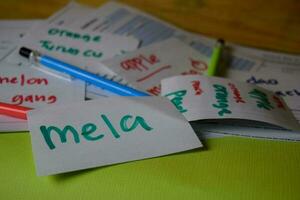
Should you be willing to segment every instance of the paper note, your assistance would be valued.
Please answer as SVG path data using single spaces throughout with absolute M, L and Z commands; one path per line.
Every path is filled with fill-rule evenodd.
M 87 15 L 73 23 L 69 26 L 76 28 L 80 28 L 83 30 L 88 30 L 98 32 L 106 32 L 113 33 L 117 35 L 132 36 L 136 38 L 141 41 L 140 47 L 143 47 L 153 43 L 162 41 L 173 36 L 178 37 L 184 33 L 184 31 L 170 24 L 136 9 L 117 2 L 108 2 L 100 7 L 89 15 Z
M 274 69 L 270 71 L 266 69 L 262 69 L 257 73 L 247 73 L 239 71 L 231 71 L 227 74 L 229 78 L 235 79 L 236 80 L 245 82 L 259 86 L 273 91 L 278 95 L 283 98 L 292 112 L 300 123 L 300 86 L 299 75 L 295 74 L 294 75 L 280 72 L 280 69 Z
M 295 56 L 286 54 L 276 53 L 247 48 L 236 45 L 231 45 L 232 53 L 230 54 L 235 55 L 239 55 L 243 56 L 244 60 L 249 60 L 253 59 L 258 60 L 257 64 L 252 66 L 249 70 L 239 70 L 242 71 L 247 71 L 251 73 L 255 73 L 262 71 L 267 71 L 271 72 L 274 70 L 278 71 L 281 74 L 296 74 L 294 73 L 300 74 L 300 70 L 299 66 L 300 60 L 300 56 Z M 234 68 L 229 68 L 232 70 L 237 70 Z M 226 73 L 224 73 L 224 76 L 226 76 Z
M 121 36 L 109 34 L 96 33 L 92 33 L 84 31 L 71 29 L 61 26 L 46 25 L 43 23 L 32 28 L 32 30 L 19 42 L 19 47 L 25 46 L 26 47 L 37 50 L 46 55 L 52 56 L 66 62 L 87 70 L 93 73 L 101 75 L 109 75 L 110 78 L 117 76 L 99 62 L 136 49 L 139 43 L 139 41 L 131 37 Z M 28 61 L 20 56 L 17 50 L 7 58 L 7 62 L 14 63 L 18 63 L 20 66 L 23 63 L 28 63 Z
M 56 26 L 40 24 L 40 25 L 33 27 L 31 31 L 20 41 L 19 47 L 23 46 L 40 51 L 40 52 L 54 57 L 88 70 L 94 73 L 98 73 L 107 72 L 101 64 L 100 61 L 119 55 L 125 52 L 135 50 L 138 45 L 138 41 L 134 38 L 119 36 L 108 34 L 98 34 Z M 20 56 L 17 52 L 9 58 L 8 61 L 12 62 L 20 60 Z
M 262 60 L 257 58 L 258 57 L 250 57 L 241 53 L 233 47 L 233 44 L 231 43 L 226 42 L 224 49 L 223 47 L 222 56 L 219 65 L 222 66 L 218 68 L 217 74 L 223 76 L 228 70 L 241 71 L 252 71 L 258 69 L 260 65 L 261 66 L 263 61 Z M 207 37 L 199 34 L 195 34 L 189 33 L 191 34 L 185 34 L 185 36 L 183 40 L 199 52 L 209 58 L 211 57 L 213 50 L 213 48 L 216 42 L 216 39 L 214 38 Z
M 76 81 L 71 82 L 58 79 L 36 70 L 29 66 L 22 66 L 22 67 L 2 62 L 0 65 L 0 101 L 12 104 L 25 106 L 33 108 L 44 107 L 49 105 L 53 105 L 79 101 L 84 101 L 84 83 Z M 17 131 L 28 130 L 26 121 L 0 115 L 0 131 Z
M 54 106 L 32 111 L 28 114 L 30 131 L 37 172 L 38 175 L 48 175 L 108 165 L 170 154 L 200 147 L 203 146 L 189 124 L 167 99 L 160 97 L 111 97 L 78 103 L 73 103 L 62 106 Z
M 88 15 L 95 10 L 97 10 L 93 8 L 72 1 L 69 3 L 61 9 L 49 17 L 46 21 L 47 24 L 55 25 L 56 26 L 67 26 L 73 23 L 83 17 Z
M 192 48 L 177 39 L 173 38 L 140 49 L 136 51 L 127 53 L 127 54 L 116 58 L 104 61 L 103 64 L 110 68 L 114 72 L 123 78 L 136 88 L 143 90 L 153 95 L 160 95 L 160 83 L 161 79 L 175 75 L 186 74 L 201 74 L 207 71 L 207 60 L 200 54 Z
M 228 79 L 208 77 L 197 75 L 191 75 L 189 76 L 178 76 L 162 80 L 162 95 L 170 99 L 177 109 L 185 116 L 188 121 L 192 121 L 208 119 L 241 119 L 262 122 L 285 128 L 286 129 L 300 131 L 300 125 L 288 108 L 283 99 L 271 92 L 262 88 Z
M 275 69 L 280 71 L 280 73 L 291 74 L 296 73 L 300 73 L 300 67 L 299 69 L 300 60 L 300 56 L 296 55 L 281 53 L 274 52 L 253 48 L 243 46 L 228 42 L 226 42 L 226 46 L 223 52 L 221 65 L 222 64 L 221 73 L 220 75 L 226 76 L 229 71 L 241 71 L 254 73 L 262 70 L 266 70 L 271 71 Z M 186 34 L 184 40 L 201 53 L 209 57 L 211 56 L 214 44 L 215 44 L 215 39 L 211 38 L 198 34 Z
M 84 17 L 77 20 L 73 23 L 70 24 L 71 27 L 98 32 L 107 32 L 119 35 L 130 35 L 140 40 L 142 47 L 173 37 L 181 39 L 205 56 L 210 57 L 216 40 L 215 38 L 211 38 L 198 34 L 193 34 L 183 30 L 159 19 L 144 12 L 129 6 L 116 2 L 108 2 Z M 299 68 L 295 66 L 300 64 L 300 57 L 296 55 L 277 53 L 242 46 L 226 42 L 226 51 L 228 54 L 226 57 L 226 62 L 222 63 L 222 65 L 233 70 L 248 71 L 254 72 L 261 68 L 267 68 L 271 71 L 274 67 L 282 69 L 289 69 L 288 71 L 284 70 L 282 71 L 286 73 L 292 73 L 295 71 L 299 72 Z
M 112 33 L 116 35 L 133 36 L 141 41 L 140 47 L 144 47 L 151 44 L 165 40 L 172 37 L 175 37 L 185 42 L 202 54 L 206 64 L 212 54 L 212 48 L 215 43 L 215 39 L 210 38 L 199 35 L 192 34 L 159 19 L 139 10 L 117 2 L 108 2 L 96 10 L 90 10 L 90 14 L 80 18 L 72 23 L 69 23 L 68 26 L 85 30 L 96 32 Z M 229 55 L 221 61 L 227 61 L 221 63 L 223 67 L 220 69 L 227 69 L 227 67 L 236 70 L 244 70 L 249 71 L 261 65 L 261 61 L 234 51 L 234 53 L 230 50 Z M 155 30 L 155 34 L 151 32 Z
M 289 54 L 277 52 L 268 51 L 260 49 L 247 47 L 235 44 L 230 44 L 233 50 L 252 58 L 260 59 L 264 61 L 263 66 L 266 67 L 272 67 L 273 64 L 282 65 L 293 67 L 295 67 L 299 66 L 300 62 L 300 56 L 298 55 Z
M 12 52 L 15 47 L 17 46 L 17 42 L 21 39 L 34 23 L 38 22 L 38 20 L 0 20 L 0 61 L 4 59 L 8 54 Z
M 90 15 L 90 13 L 97 9 L 93 9 L 95 8 L 84 6 L 86 5 L 79 4 L 75 2 L 71 2 L 48 18 L 45 23 L 46 23 L 53 26 L 61 26 L 65 28 L 67 27 L 70 28 L 69 25 L 79 20 L 84 16 Z M 86 89 L 85 98 L 88 99 L 95 99 L 101 97 L 113 96 L 114 94 L 95 86 L 91 85 L 87 83 L 86 85 Z M 128 83 L 124 82 L 118 77 L 114 74 L 110 72 L 108 72 L 105 74 L 107 78 L 111 79 L 111 80 L 119 82 L 123 84 L 127 84 Z
M 70 26 L 76 28 L 80 28 L 83 30 L 88 30 L 96 32 L 107 32 L 119 35 L 129 35 L 135 37 L 141 41 L 140 47 L 144 47 L 151 44 L 165 40 L 169 38 L 175 37 L 187 43 L 188 44 L 204 56 L 207 60 L 210 58 L 216 39 L 190 33 L 146 13 L 129 6 L 116 2 L 108 2 L 90 14 L 71 23 Z M 257 59 L 238 53 L 238 51 L 234 51 L 234 55 L 231 51 L 230 56 L 226 59 L 226 63 L 221 64 L 237 70 L 248 70 L 261 65 L 261 61 Z

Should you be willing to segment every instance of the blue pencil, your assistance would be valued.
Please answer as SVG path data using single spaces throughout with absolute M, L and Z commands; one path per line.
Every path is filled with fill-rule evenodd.
M 82 80 L 99 87 L 121 96 L 151 96 L 146 93 L 116 82 L 109 80 L 105 78 L 86 71 L 82 69 L 49 56 L 43 55 L 33 50 L 29 49 L 25 47 L 19 49 L 19 54 L 24 57 L 29 59 L 37 64 L 41 64 L 46 67 L 69 75 L 75 78 Z

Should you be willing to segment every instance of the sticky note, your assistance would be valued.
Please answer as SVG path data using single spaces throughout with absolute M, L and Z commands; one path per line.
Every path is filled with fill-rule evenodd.
M 207 69 L 207 58 L 189 46 L 175 38 L 172 38 L 159 43 L 156 43 L 118 57 L 103 62 L 103 64 L 110 68 L 114 72 L 122 77 L 132 85 L 141 90 L 143 90 L 153 95 L 159 95 L 161 90 L 160 85 L 160 81 L 164 78 L 176 75 L 197 74 L 205 73 Z
M 272 71 L 266 70 L 264 67 L 257 72 L 245 73 L 246 72 L 235 71 L 231 70 L 228 74 L 228 78 L 257 85 L 257 86 L 265 88 L 272 91 L 279 96 L 283 98 L 292 112 L 300 123 L 300 81 L 298 78 L 298 74 L 296 73 L 291 74 L 287 73 L 282 73 L 281 69 L 272 69 Z M 289 71 L 288 69 L 281 66 L 287 71 Z
M 98 33 L 91 31 L 83 31 L 79 29 L 73 29 L 63 26 L 54 25 L 44 22 L 35 25 L 19 42 L 16 50 L 7 57 L 5 61 L 13 64 L 24 65 L 28 64 L 28 59 L 22 58 L 18 52 L 21 46 L 36 50 L 45 55 L 51 56 L 55 58 L 71 64 L 90 72 L 110 78 L 116 75 L 108 68 L 101 64 L 101 61 L 112 58 L 115 56 L 121 55 L 129 51 L 135 50 L 139 46 L 139 41 L 132 37 L 120 36 L 107 33 Z M 41 69 L 45 72 L 50 70 L 39 66 L 37 69 Z M 61 76 L 61 74 L 51 70 L 51 71 L 51 75 L 55 74 Z M 89 92 L 86 97 L 90 98 Z M 86 90 L 89 91 L 89 85 Z M 66 78 L 64 74 L 63 78 Z
M 177 109 L 185 116 L 187 120 L 192 121 L 207 119 L 237 119 L 257 121 L 285 128 L 286 129 L 299 131 L 300 127 L 299 124 L 287 106 L 283 99 L 276 95 L 272 92 L 256 86 L 228 79 L 223 78 L 200 76 L 202 75 L 191 75 L 187 76 L 177 76 L 162 80 L 162 95 L 170 99 Z
M 0 60 L 4 59 L 17 45 L 19 39 L 23 37 L 33 24 L 37 22 L 39 20 L 0 20 Z
M 189 124 L 185 119 L 166 98 L 158 97 L 110 97 L 79 103 L 72 103 L 62 106 L 53 106 L 32 111 L 28 115 L 28 120 L 31 137 L 33 151 L 36 165 L 37 175 L 42 176 L 102 166 L 165 155 L 197 148 L 203 146 Z
M 2 102 L 34 108 L 43 107 L 51 105 L 63 104 L 69 102 L 76 102 L 84 100 L 85 90 L 84 83 L 77 81 L 67 81 L 55 78 L 37 70 L 30 66 L 22 66 L 22 67 L 3 62 L 0 63 L 0 94 L 1 92 L 0 101 Z M 27 121 L 1 115 L 0 118 L 0 132 L 5 131 L 18 131 L 27 130 Z
M 39 52 L 59 59 L 84 69 L 86 69 L 93 73 L 108 73 L 100 63 L 102 61 L 113 57 L 117 55 L 120 55 L 125 52 L 135 50 L 139 43 L 139 41 L 131 37 L 113 35 L 108 33 L 107 34 L 84 31 L 77 29 L 71 29 L 69 28 L 41 23 L 36 25 L 27 33 L 25 37 L 20 40 L 18 48 L 23 46 L 39 51 Z M 17 62 L 19 63 L 23 61 L 26 63 L 18 54 L 18 49 L 14 53 L 7 58 L 7 62 L 13 63 Z

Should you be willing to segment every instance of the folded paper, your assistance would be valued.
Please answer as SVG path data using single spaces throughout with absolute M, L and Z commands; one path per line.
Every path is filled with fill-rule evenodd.
M 252 85 L 228 79 L 212 77 L 208 77 L 199 75 L 191 75 L 187 76 L 177 76 L 162 80 L 162 95 L 167 97 L 186 118 L 187 120 L 192 121 L 208 119 L 238 119 L 258 121 L 282 127 L 286 129 L 298 131 L 300 130 L 299 124 L 283 100 L 274 93 L 265 89 Z
M 111 97 L 90 101 L 60 106 L 53 106 L 32 111 L 28 115 L 32 144 L 36 165 L 37 175 L 48 175 L 95 167 L 108 165 L 170 154 L 200 147 L 202 146 L 200 141 L 187 121 L 183 117 L 166 98 L 158 97 Z

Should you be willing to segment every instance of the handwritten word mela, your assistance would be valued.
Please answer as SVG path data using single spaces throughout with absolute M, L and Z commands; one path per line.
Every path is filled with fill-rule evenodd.
M 14 86 L 29 87 L 33 86 L 31 87 L 47 86 L 49 83 L 47 79 L 46 78 L 36 77 L 30 77 L 24 74 L 20 74 L 20 76 L 0 76 L 0 85 L 9 85 Z M 57 99 L 58 98 L 54 95 L 48 95 L 48 96 L 40 94 L 41 95 L 35 94 L 27 94 L 25 95 L 21 94 L 17 94 L 11 97 L 11 103 L 18 105 L 22 104 L 25 102 L 31 103 L 40 102 L 44 102 L 48 104 L 56 103 Z
M 105 132 L 99 131 L 97 125 L 93 123 L 85 123 L 81 128 L 81 130 L 78 130 L 73 126 L 69 124 L 64 126 L 62 129 L 53 125 L 48 126 L 44 125 L 41 125 L 40 128 L 41 133 L 49 149 L 52 150 L 56 148 L 56 147 L 52 139 L 53 134 L 50 132 L 56 133 L 60 139 L 61 143 L 67 143 L 67 134 L 72 134 L 75 144 L 79 144 L 81 142 L 80 135 L 87 141 L 97 141 L 102 140 L 105 136 Z M 110 131 L 112 138 L 117 139 L 121 138 L 122 133 L 128 134 L 138 128 L 140 133 L 140 131 L 150 132 L 149 131 L 154 130 L 145 119 L 141 116 L 133 116 L 129 114 L 125 115 L 120 119 L 119 124 L 120 128 L 123 132 L 119 132 L 117 127 L 113 124 L 107 115 L 103 114 L 99 114 L 99 116 Z

